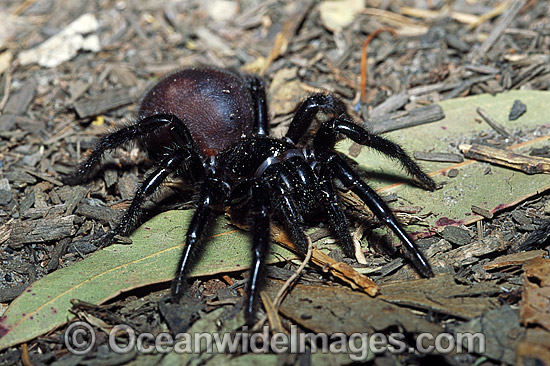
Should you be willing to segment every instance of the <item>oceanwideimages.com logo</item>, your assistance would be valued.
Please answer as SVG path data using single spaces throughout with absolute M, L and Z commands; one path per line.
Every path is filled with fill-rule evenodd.
M 129 325 L 121 324 L 113 327 L 108 334 L 108 346 L 115 353 L 123 354 L 137 351 L 144 354 L 173 352 L 182 354 L 201 353 L 306 353 L 348 353 L 352 361 L 365 360 L 370 353 L 380 353 L 389 352 L 398 354 L 405 353 L 427 354 L 431 353 L 448 354 L 452 352 L 461 353 L 485 353 L 485 336 L 481 333 L 442 333 L 435 335 L 428 333 L 422 333 L 415 337 L 415 346 L 408 345 L 404 333 L 392 333 L 387 335 L 383 333 L 353 333 L 349 335 L 342 333 L 327 334 L 323 333 L 306 333 L 298 331 L 297 325 L 292 325 L 289 333 L 278 333 L 270 334 L 268 326 L 264 326 L 262 332 L 248 332 L 245 326 L 242 331 L 227 333 L 179 333 L 175 336 L 165 332 L 157 334 L 147 333 L 138 333 Z M 65 345 L 70 352 L 77 355 L 85 355 L 92 351 L 96 344 L 97 336 L 92 326 L 86 322 L 78 321 L 69 325 L 64 335 Z

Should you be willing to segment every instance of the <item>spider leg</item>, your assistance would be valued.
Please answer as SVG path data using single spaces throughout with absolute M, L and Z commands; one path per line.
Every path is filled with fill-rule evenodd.
M 267 103 L 264 83 L 262 79 L 255 75 L 248 75 L 244 78 L 253 100 L 253 106 L 255 117 L 254 125 L 253 130 L 256 135 L 267 136 L 269 133 L 267 107 Z
M 280 213 L 282 217 L 284 227 L 288 231 L 293 242 L 301 253 L 306 253 L 308 246 L 308 239 L 304 231 L 300 225 L 304 220 L 302 215 L 303 209 L 299 205 L 294 202 L 292 195 L 293 190 L 299 183 L 297 182 L 298 176 L 293 174 L 284 164 L 274 164 L 263 174 L 262 179 L 273 193 L 271 197 L 271 207 Z
M 353 141 L 362 145 L 370 147 L 386 155 L 391 158 L 398 160 L 411 175 L 417 178 L 422 185 L 428 190 L 433 191 L 436 187 L 436 183 L 425 173 L 420 168 L 399 145 L 381 136 L 370 133 L 360 126 L 349 120 L 338 117 L 324 123 L 318 131 L 314 139 L 314 148 L 318 151 L 325 151 L 333 148 L 337 140 L 337 134 L 342 133 Z
M 257 184 L 252 187 L 252 213 L 254 226 L 253 233 L 253 256 L 248 285 L 247 300 L 245 311 L 245 316 L 248 323 L 252 323 L 252 318 L 255 311 L 255 306 L 259 294 L 260 282 L 263 277 L 262 275 L 266 256 L 269 248 L 270 225 L 269 210 L 269 198 L 267 194 L 261 186 Z
M 333 184 L 328 167 L 324 163 L 320 170 L 319 179 L 319 183 L 323 195 L 323 199 L 328 215 L 329 223 L 346 255 L 350 257 L 354 257 L 354 245 L 353 240 L 349 231 L 349 224 L 344 212 L 343 211 L 340 206 L 340 202 Z
M 411 238 L 401 226 L 383 199 L 369 186 L 365 183 L 341 157 L 333 152 L 326 161 L 334 177 L 339 179 L 344 185 L 360 197 L 363 202 L 368 206 L 370 210 L 394 232 L 405 246 L 406 251 L 403 253 L 407 254 L 412 263 L 421 274 L 426 277 L 432 277 L 433 273 L 430 266 L 416 246 Z
M 117 226 L 102 239 L 102 246 L 107 246 L 111 243 L 115 235 L 126 235 L 132 231 L 135 228 L 142 204 L 145 198 L 154 192 L 162 183 L 166 179 L 168 175 L 175 171 L 181 164 L 181 163 L 190 156 L 181 151 L 177 151 L 174 155 L 167 158 L 162 161 L 159 168 L 149 175 L 145 179 L 138 188 L 132 202 Z
M 194 259 L 197 255 L 200 248 L 198 244 L 211 223 L 217 214 L 214 208 L 220 205 L 220 207 L 228 194 L 226 184 L 218 179 L 212 178 L 207 178 L 202 184 L 197 208 L 194 213 L 188 228 L 186 235 L 186 241 L 184 250 L 177 267 L 175 277 L 172 282 L 171 289 L 171 297 L 174 302 L 178 302 L 181 298 L 186 288 L 185 283 L 188 273 Z
M 145 118 L 130 126 L 124 127 L 114 132 L 104 136 L 99 140 L 94 150 L 88 158 L 82 163 L 74 174 L 65 179 L 66 183 L 73 185 L 86 181 L 96 166 L 100 163 L 103 156 L 106 152 L 117 148 L 128 142 L 154 131 L 168 124 L 174 124 L 177 132 L 176 139 L 184 140 L 182 146 L 194 146 L 191 135 L 183 123 L 177 117 L 169 115 L 160 114 Z
M 346 113 L 346 108 L 344 103 L 339 99 L 331 95 L 319 94 L 315 94 L 305 99 L 299 106 L 295 113 L 285 137 L 297 144 L 310 127 L 315 117 L 320 110 L 337 116 Z

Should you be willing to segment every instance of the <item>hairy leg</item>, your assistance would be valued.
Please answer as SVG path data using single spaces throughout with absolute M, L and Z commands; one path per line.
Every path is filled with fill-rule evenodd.
M 181 146 L 185 146 L 192 150 L 196 150 L 195 146 L 190 133 L 182 122 L 174 116 L 160 114 L 144 118 L 130 126 L 124 127 L 99 139 L 94 150 L 91 154 L 79 167 L 75 173 L 65 179 L 65 182 L 72 185 L 84 182 L 88 180 L 90 176 L 101 161 L 104 154 L 109 151 L 115 149 L 148 133 L 150 133 L 169 124 L 173 124 L 176 131 L 176 137 Z
M 355 142 L 374 149 L 393 159 L 399 161 L 408 172 L 414 177 L 427 189 L 432 191 L 437 187 L 432 178 L 427 175 L 408 155 L 399 145 L 385 138 L 378 135 L 372 134 L 360 126 L 351 121 L 340 118 L 335 118 L 323 124 L 316 134 L 314 141 L 314 147 L 316 151 L 327 151 L 332 149 L 337 141 L 337 135 L 341 133 Z
M 416 246 L 414 242 L 407 233 L 401 226 L 383 199 L 370 187 L 364 182 L 360 178 L 357 174 L 340 156 L 334 154 L 329 158 L 327 163 L 333 176 L 338 179 L 348 188 L 360 197 L 363 202 L 368 206 L 370 210 L 394 232 L 404 245 L 405 249 L 404 254 L 410 259 L 412 263 L 421 274 L 426 277 L 434 276 L 430 266 Z

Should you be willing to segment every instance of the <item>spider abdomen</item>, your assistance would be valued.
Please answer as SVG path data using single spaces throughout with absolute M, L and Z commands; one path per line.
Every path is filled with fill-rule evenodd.
M 180 119 L 186 126 L 191 134 L 199 150 L 206 156 L 214 156 L 236 142 L 243 137 L 251 135 L 254 121 L 254 115 L 252 98 L 242 76 L 230 71 L 214 68 L 189 68 L 177 72 L 166 77 L 159 82 L 146 94 L 141 103 L 139 114 L 140 119 L 159 114 L 173 115 Z M 144 139 L 147 150 L 153 154 L 171 141 L 169 130 L 163 129 Z

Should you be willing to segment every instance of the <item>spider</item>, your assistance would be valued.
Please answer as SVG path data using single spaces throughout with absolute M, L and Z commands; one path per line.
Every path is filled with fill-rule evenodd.
M 283 138 L 269 137 L 266 95 L 263 81 L 259 77 L 212 67 L 198 67 L 180 70 L 159 81 L 142 99 L 136 123 L 102 137 L 91 154 L 68 180 L 71 185 L 85 181 L 100 163 L 104 153 L 133 140 L 139 141 L 157 167 L 144 180 L 138 188 L 130 205 L 117 226 L 102 239 L 101 246 L 109 245 L 117 235 L 127 235 L 136 227 L 141 206 L 145 198 L 154 192 L 170 174 L 176 174 L 193 183 L 199 191 L 197 206 L 187 231 L 184 250 L 178 265 L 171 288 L 171 299 L 177 302 L 184 294 L 186 278 L 205 232 L 216 216 L 226 208 L 233 214 L 250 215 L 253 223 L 252 245 L 253 257 L 247 289 L 245 316 L 250 321 L 254 316 L 264 264 L 269 245 L 271 215 L 280 220 L 298 249 L 305 254 L 309 242 L 303 228 L 304 218 L 315 212 L 324 214 L 346 255 L 353 257 L 354 247 L 347 219 L 342 209 L 334 183 L 335 178 L 357 195 L 375 215 L 393 231 L 404 245 L 404 253 L 419 273 L 427 277 L 434 275 L 431 268 L 408 234 L 404 230 L 382 198 L 362 180 L 334 148 L 340 137 L 346 137 L 360 144 L 374 149 L 398 161 L 426 189 L 434 191 L 436 184 L 398 145 L 383 137 L 370 133 L 356 123 L 346 111 L 345 103 L 331 94 L 312 94 L 298 105 L 288 130 Z M 321 123 L 308 146 L 304 140 L 320 111 L 330 118 Z

